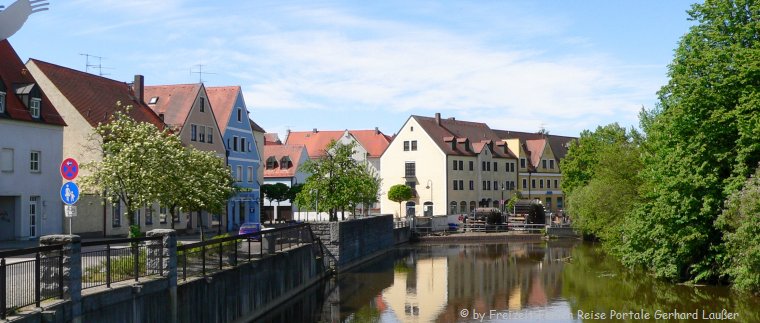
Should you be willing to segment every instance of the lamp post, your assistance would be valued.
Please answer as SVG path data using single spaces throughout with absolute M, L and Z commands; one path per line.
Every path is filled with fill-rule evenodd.
M 504 198 L 505 184 L 501 184 L 501 201 L 500 199 L 501 207 L 501 211 L 503 214 L 504 210 L 505 204 Z
M 432 216 L 433 211 L 432 208 L 434 204 L 433 203 L 433 186 L 432 179 L 428 179 L 426 188 L 430 190 L 430 215 Z
M 529 176 L 528 191 L 528 199 L 531 200 L 531 191 L 533 183 L 532 182 L 531 177 L 532 173 L 530 169 L 528 169 Z

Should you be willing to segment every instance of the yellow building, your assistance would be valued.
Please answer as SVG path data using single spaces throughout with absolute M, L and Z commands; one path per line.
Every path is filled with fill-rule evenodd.
M 484 123 L 455 120 L 454 118 L 443 119 L 438 112 L 434 118 L 418 116 L 410 116 L 381 157 L 382 196 L 381 201 L 382 213 L 391 213 L 397 215 L 416 215 L 414 216 L 465 214 L 476 207 L 483 206 L 501 207 L 503 200 L 508 200 L 514 193 L 517 188 L 517 158 L 508 148 L 506 143 Z M 393 185 L 406 184 L 415 190 L 415 198 L 401 205 L 388 199 L 387 193 Z

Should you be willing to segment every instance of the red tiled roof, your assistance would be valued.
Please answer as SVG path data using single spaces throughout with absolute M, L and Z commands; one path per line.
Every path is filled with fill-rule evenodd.
M 1 40 L 0 45 L 0 73 L 0 80 L 6 88 L 6 98 L 5 113 L 0 115 L 0 119 L 7 118 L 15 120 L 25 121 L 55 125 L 65 126 L 66 124 L 58 112 L 43 92 L 41 99 L 40 119 L 33 119 L 27 107 L 15 93 L 15 87 L 24 84 L 32 84 L 36 82 L 32 75 L 26 69 L 23 63 L 11 45 L 7 40 Z
M 241 90 L 240 86 L 228 86 L 226 87 L 207 87 L 206 90 L 209 102 L 214 112 L 214 114 L 217 119 L 219 129 L 223 135 L 225 131 L 231 114 L 234 108 L 239 94 Z
M 334 140 L 339 140 L 346 131 L 318 131 L 289 132 L 286 144 L 305 145 L 310 158 L 315 159 L 324 156 L 325 150 L 329 143 Z M 367 150 L 369 157 L 380 157 L 390 144 L 390 138 L 377 130 L 347 130 L 351 135 Z
M 156 114 L 143 102 L 137 100 L 129 84 L 90 74 L 30 58 L 30 63 L 35 64 L 87 121 L 91 126 L 95 127 L 100 123 L 106 122 L 115 110 L 117 101 L 124 106 L 132 106 L 128 114 L 137 121 L 151 123 L 160 129 L 164 129 L 164 124 Z
M 522 145 L 528 140 L 533 140 L 546 138 L 555 156 L 558 161 L 562 159 L 566 156 L 568 148 L 568 143 L 578 139 L 577 137 L 562 136 L 556 135 L 545 135 L 538 133 L 532 133 L 503 130 L 493 130 L 501 139 L 519 139 Z
M 525 141 L 526 149 L 530 152 L 529 159 L 531 163 L 534 167 L 538 167 L 539 164 L 543 156 L 544 151 L 547 143 L 547 139 L 530 139 Z
M 300 161 L 303 155 L 307 153 L 304 145 L 290 145 L 286 144 L 284 145 L 265 145 L 264 150 L 264 156 L 261 160 L 264 168 L 264 178 L 275 178 L 294 177 L 300 165 Z M 280 169 L 280 162 L 284 156 L 289 157 L 292 163 L 291 167 L 284 169 Z M 270 157 L 275 157 L 278 166 L 273 169 L 266 169 L 267 161 Z
M 265 145 L 282 145 L 282 143 L 277 133 L 265 133 L 264 135 Z
M 163 114 L 165 123 L 170 126 L 175 127 L 182 128 L 196 99 L 201 88 L 201 83 L 196 84 L 165 85 L 153 86 L 145 86 L 144 91 L 144 97 L 149 103 L 153 98 L 157 98 L 156 104 L 149 104 L 149 107 L 158 115 Z
M 436 143 L 443 152 L 448 155 L 470 156 L 474 156 L 480 153 L 490 143 L 493 147 L 493 153 L 496 158 L 516 158 L 512 153 L 505 149 L 503 145 L 498 144 L 501 140 L 485 123 L 473 122 L 450 119 L 440 119 L 440 126 L 435 118 L 412 115 L 412 116 Z M 452 148 L 452 140 L 456 138 L 457 145 Z

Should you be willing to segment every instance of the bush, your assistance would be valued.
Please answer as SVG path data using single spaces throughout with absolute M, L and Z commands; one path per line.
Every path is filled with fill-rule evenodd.
M 545 211 L 542 204 L 537 203 L 531 203 L 526 221 L 527 224 L 545 224 Z

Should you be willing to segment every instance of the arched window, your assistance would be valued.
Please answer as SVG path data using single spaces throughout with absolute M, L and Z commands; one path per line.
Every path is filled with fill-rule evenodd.
M 476 203 L 475 201 L 471 201 L 470 204 L 470 210 L 468 211 L 473 211 L 476 207 Z
M 456 201 L 452 201 L 451 203 L 450 201 L 450 214 L 456 214 L 457 212 L 457 203 Z
M 433 202 L 427 201 L 429 202 L 424 202 L 423 207 L 423 211 L 425 216 L 433 216 Z
M 407 202 L 406 205 L 406 216 L 409 217 L 414 217 L 415 215 L 415 206 L 416 206 L 415 202 Z
M 287 169 L 291 167 L 292 167 L 292 162 L 289 156 L 283 156 L 281 159 L 280 164 L 280 168 L 283 169 Z
M 467 203 L 466 201 L 465 201 L 461 201 L 460 206 L 460 213 L 466 214 L 467 212 L 468 214 Z

